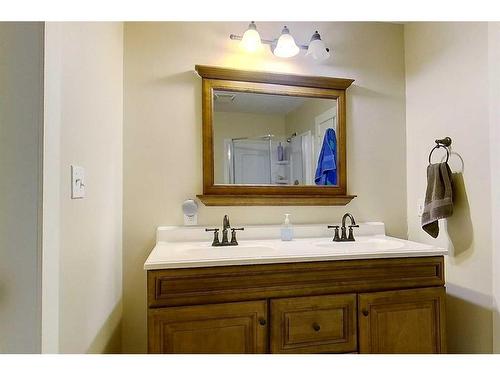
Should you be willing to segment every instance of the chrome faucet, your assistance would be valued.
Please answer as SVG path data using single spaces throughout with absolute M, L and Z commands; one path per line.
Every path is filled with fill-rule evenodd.
M 342 218 L 341 234 L 339 237 L 339 226 L 337 225 L 329 225 L 328 228 L 334 228 L 335 230 L 333 241 L 338 242 L 356 241 L 355 240 L 352 227 L 353 228 L 358 227 L 360 226 L 356 224 L 354 217 L 349 213 L 345 213 Z M 351 223 L 352 224 L 348 226 L 349 230 L 349 234 L 347 236 L 346 219 L 349 218 Z
M 228 215 L 225 215 L 223 219 L 222 234 L 222 241 L 219 241 L 218 232 L 219 234 L 219 228 L 210 229 L 206 228 L 205 231 L 210 231 L 214 232 L 214 238 L 211 246 L 234 246 L 238 245 L 236 237 L 236 231 L 243 231 L 245 228 L 231 228 Z M 228 230 L 231 229 L 231 241 L 228 240 Z

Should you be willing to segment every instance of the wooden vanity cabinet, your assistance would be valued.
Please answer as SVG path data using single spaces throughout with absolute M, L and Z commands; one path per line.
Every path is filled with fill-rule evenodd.
M 445 352 L 444 314 L 445 292 L 444 287 L 407 290 L 402 290 L 373 293 L 363 293 L 358 295 L 358 305 L 359 347 L 360 353 L 415 353 L 424 354 Z
M 329 261 L 279 264 L 152 270 L 148 271 L 148 353 L 415 353 L 445 353 L 444 299 L 445 298 L 443 256 L 429 257 Z
M 247 302 L 154 309 L 150 315 L 151 335 L 149 352 L 154 353 L 172 353 L 176 354 L 189 353 L 217 353 L 221 354 L 242 353 L 266 353 L 268 340 L 267 317 L 267 301 L 253 301 Z

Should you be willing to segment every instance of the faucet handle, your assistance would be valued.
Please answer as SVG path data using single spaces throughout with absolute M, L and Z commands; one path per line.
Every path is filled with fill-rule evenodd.
M 339 230 L 339 225 L 327 225 L 328 229 L 334 228 L 335 229 L 335 233 L 334 236 L 333 241 L 338 242 L 340 241 Z
M 348 226 L 349 228 L 349 232 L 348 236 L 347 241 L 355 241 L 353 233 L 353 229 L 351 228 L 359 228 L 359 225 L 350 225 Z
M 218 228 L 214 228 L 212 229 L 206 228 L 205 231 L 208 232 L 214 232 L 214 236 L 212 244 L 212 246 L 219 246 L 221 245 L 219 239 L 218 235 L 219 231 L 219 229 Z
M 236 239 L 236 231 L 242 231 L 245 229 L 242 227 L 238 228 L 231 228 L 231 238 L 230 245 L 238 245 L 238 243 Z

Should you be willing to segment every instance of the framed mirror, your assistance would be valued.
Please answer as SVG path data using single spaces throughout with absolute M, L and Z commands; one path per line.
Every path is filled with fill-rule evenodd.
M 203 194 L 197 196 L 205 205 L 345 205 L 356 196 L 347 194 L 345 100 L 345 91 L 354 80 L 325 77 L 314 77 L 245 71 L 203 66 L 195 66 L 202 79 L 203 127 Z

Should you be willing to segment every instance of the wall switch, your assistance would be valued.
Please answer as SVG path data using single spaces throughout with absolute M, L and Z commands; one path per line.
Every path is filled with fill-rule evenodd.
M 78 199 L 85 198 L 85 172 L 84 168 L 79 166 L 71 165 L 71 199 Z
M 425 203 L 423 202 L 425 202 L 423 198 L 419 198 L 417 204 L 417 213 L 418 217 L 422 217 L 424 209 Z

